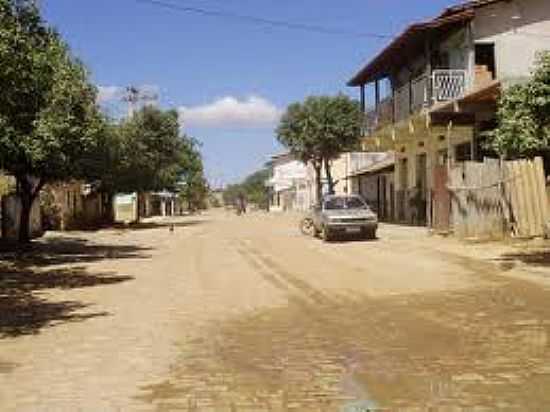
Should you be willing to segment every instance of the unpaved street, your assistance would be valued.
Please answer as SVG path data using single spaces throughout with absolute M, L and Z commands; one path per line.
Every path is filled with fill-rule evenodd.
M 212 212 L 203 216 L 178 218 L 173 234 L 161 220 L 137 228 L 48 236 L 33 253 L 20 258 L 15 266 L 4 256 L 0 288 L 0 410 L 5 411 L 321 411 L 366 411 L 369 407 L 390 410 L 548 410 L 550 406 L 550 306 L 548 245 L 542 244 L 529 251 L 510 246 L 465 244 L 426 235 L 425 229 L 382 225 L 378 241 L 326 243 L 299 235 L 296 216 L 253 214 L 242 218 L 223 212 Z

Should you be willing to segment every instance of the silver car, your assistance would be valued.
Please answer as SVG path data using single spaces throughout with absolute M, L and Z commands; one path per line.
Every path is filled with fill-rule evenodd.
M 320 235 L 324 241 L 329 241 L 338 236 L 361 236 L 362 238 L 375 239 L 378 226 L 378 220 L 376 215 L 368 206 L 360 196 L 338 196 L 334 195 L 325 197 L 320 205 L 313 208 L 308 218 L 304 219 L 303 225 L 310 227 L 305 227 L 302 231 L 315 235 Z

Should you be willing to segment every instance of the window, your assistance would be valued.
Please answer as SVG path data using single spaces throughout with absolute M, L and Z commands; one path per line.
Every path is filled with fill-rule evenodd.
M 448 157 L 448 153 L 447 149 L 441 149 L 443 150 L 439 150 L 437 156 L 437 164 L 440 166 L 445 166 L 447 163 Z
M 325 201 L 324 206 L 324 210 L 333 210 L 356 209 L 362 209 L 367 208 L 366 204 L 358 197 L 355 196 L 351 197 L 339 196 L 337 197 L 332 197 Z
M 471 156 L 471 145 L 468 141 L 468 143 L 465 143 L 458 145 L 455 146 L 455 161 L 458 162 L 470 161 L 472 157 Z

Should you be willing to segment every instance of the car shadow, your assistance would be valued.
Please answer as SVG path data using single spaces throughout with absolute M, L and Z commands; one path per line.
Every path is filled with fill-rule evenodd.
M 368 238 L 357 236 L 342 236 L 340 237 L 335 237 L 331 239 L 328 243 L 331 244 L 341 244 L 362 243 L 374 243 L 380 241 L 379 237 L 372 238 Z
M 516 262 L 520 262 L 527 265 L 538 267 L 550 267 L 550 250 L 537 250 L 535 251 L 531 251 L 512 253 L 507 253 L 502 255 L 498 258 L 496 260 L 503 263 L 507 263 L 512 264 Z

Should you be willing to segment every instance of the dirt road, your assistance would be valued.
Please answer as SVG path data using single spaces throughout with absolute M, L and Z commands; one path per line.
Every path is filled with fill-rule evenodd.
M 201 217 L 176 219 L 176 229 L 172 234 L 163 222 L 153 222 L 135 230 L 111 230 L 45 238 L 33 253 L 19 259 L 17 265 L 9 264 L 6 255 L 0 285 L 0 409 L 23 411 L 320 411 L 411 410 L 548 410 L 550 406 L 550 300 L 547 244 L 526 252 L 494 245 L 467 246 L 454 241 L 428 237 L 423 229 L 383 225 L 377 241 L 326 243 L 299 235 L 296 217 L 258 214 L 242 217 L 216 212 Z

